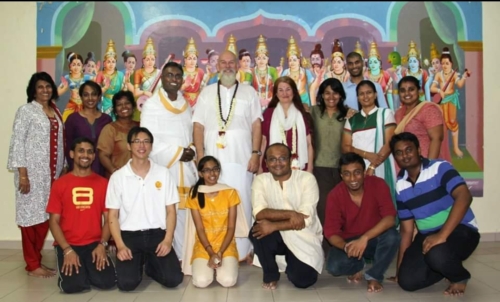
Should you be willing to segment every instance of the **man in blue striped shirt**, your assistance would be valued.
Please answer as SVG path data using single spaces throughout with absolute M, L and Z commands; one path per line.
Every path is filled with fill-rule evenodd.
M 396 196 L 398 215 L 401 221 L 400 228 L 401 238 L 397 269 L 397 280 L 401 288 L 408 291 L 418 290 L 434 284 L 445 278 L 450 281 L 450 286 L 443 292 L 448 295 L 463 295 L 467 282 L 471 277 L 470 273 L 463 267 L 462 262 L 469 257 L 478 245 L 480 237 L 474 214 L 470 208 L 472 197 L 465 181 L 449 162 L 442 160 L 431 160 L 424 158 L 420 155 L 419 141 L 413 133 L 404 132 L 393 136 L 390 142 L 391 151 L 401 170 L 396 183 Z M 412 242 L 415 224 L 418 232 Z

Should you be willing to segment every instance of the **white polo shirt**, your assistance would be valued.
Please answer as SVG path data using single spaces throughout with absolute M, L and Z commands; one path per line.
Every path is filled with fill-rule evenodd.
M 150 160 L 150 170 L 144 179 L 133 172 L 130 165 L 132 158 L 126 165 L 112 174 L 108 185 L 106 199 L 106 207 L 109 209 L 119 209 L 119 217 L 120 229 L 123 231 L 134 231 L 160 228 L 166 230 L 166 206 L 180 202 L 177 187 L 174 180 L 167 168 L 159 165 Z

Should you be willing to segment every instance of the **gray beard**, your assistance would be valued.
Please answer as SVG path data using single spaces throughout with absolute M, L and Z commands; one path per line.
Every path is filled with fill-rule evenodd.
M 230 73 L 232 74 L 224 73 L 223 73 L 220 78 L 221 83 L 223 86 L 227 86 L 229 87 L 233 85 L 235 83 L 236 79 L 236 73 Z

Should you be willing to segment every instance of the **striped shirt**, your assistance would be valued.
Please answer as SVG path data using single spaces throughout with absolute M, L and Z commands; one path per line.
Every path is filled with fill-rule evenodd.
M 461 185 L 466 185 L 465 181 L 449 162 L 442 160 L 429 160 L 423 157 L 420 173 L 414 185 L 410 180 L 406 170 L 400 171 L 396 185 L 396 198 L 398 214 L 401 221 L 411 219 L 415 219 L 416 224 L 420 233 L 424 234 L 439 231 L 445 223 L 449 215 L 454 203 L 452 192 Z M 478 229 L 474 215 L 470 207 L 460 223 L 477 230 Z

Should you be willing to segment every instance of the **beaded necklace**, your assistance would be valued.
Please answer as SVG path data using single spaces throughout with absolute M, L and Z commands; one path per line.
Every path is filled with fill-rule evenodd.
M 219 126 L 218 137 L 216 144 L 218 148 L 223 149 L 227 146 L 227 142 L 225 138 L 225 133 L 227 129 L 231 123 L 233 115 L 234 115 L 234 111 L 236 100 L 235 96 L 237 92 L 239 84 L 238 81 L 235 81 L 236 86 L 232 97 L 227 118 L 228 119 L 224 119 L 222 111 L 220 91 L 220 86 L 221 84 L 220 79 L 217 84 L 217 104 L 216 108 L 218 109 L 217 116 Z

